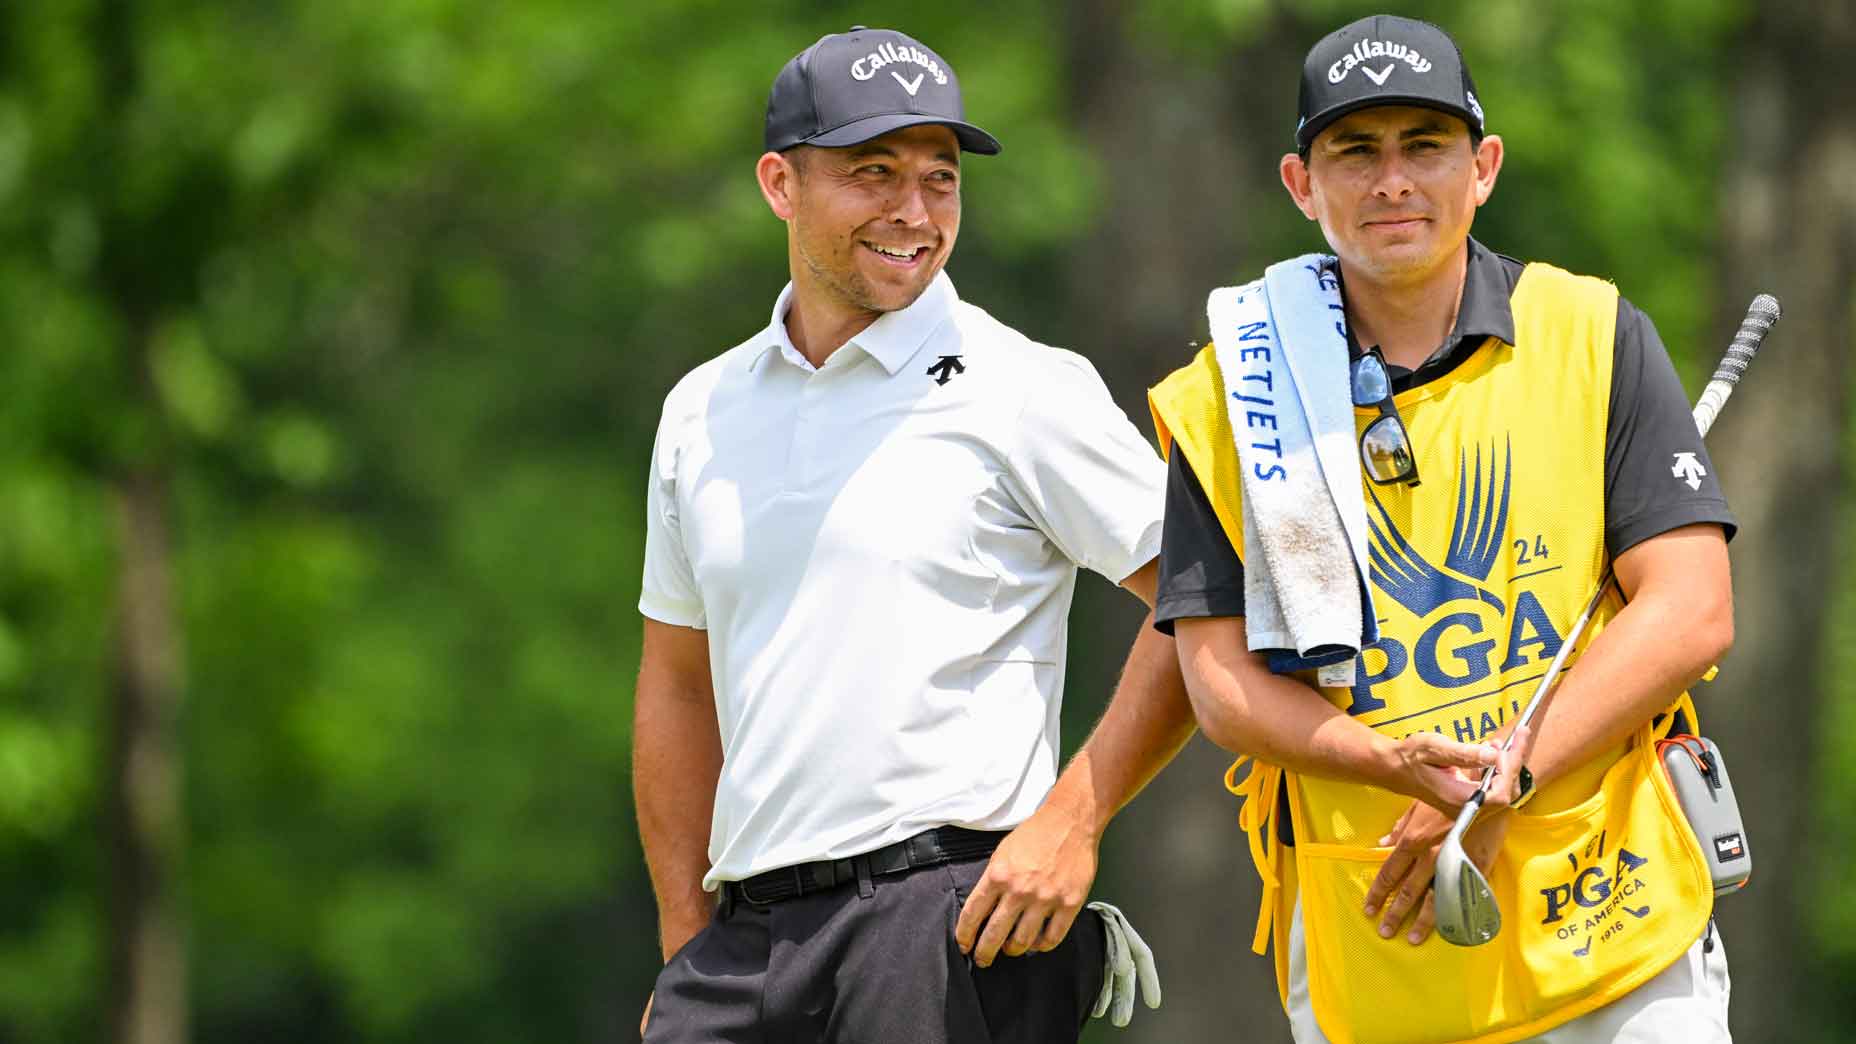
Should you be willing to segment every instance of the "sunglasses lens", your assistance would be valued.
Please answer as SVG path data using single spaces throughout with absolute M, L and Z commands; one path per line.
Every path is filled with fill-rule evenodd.
M 1351 371 L 1352 395 L 1354 404 L 1358 406 L 1371 406 L 1391 396 L 1389 376 L 1379 359 L 1372 355 L 1362 355 L 1354 364 Z
M 1387 416 L 1375 421 L 1367 430 L 1360 443 L 1362 461 L 1369 475 L 1377 482 L 1386 483 L 1401 481 L 1415 472 L 1415 464 L 1406 430 L 1397 418 Z

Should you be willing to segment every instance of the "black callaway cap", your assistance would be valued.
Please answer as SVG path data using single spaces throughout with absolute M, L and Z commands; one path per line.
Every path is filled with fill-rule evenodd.
M 1483 112 L 1457 43 L 1442 29 L 1429 23 L 1391 15 L 1377 15 L 1359 19 L 1326 36 L 1308 52 L 1302 72 L 1299 96 L 1299 119 L 1295 136 L 1298 151 L 1306 151 L 1318 133 L 1336 120 L 1359 109 L 1384 105 L 1408 105 L 1436 109 L 1463 119 L 1477 139 L 1485 134 Z
M 765 148 L 779 152 L 800 144 L 834 147 L 852 146 L 904 127 L 922 124 L 948 125 L 964 151 L 996 155 L 1002 147 L 992 135 L 965 121 L 958 81 L 948 63 L 918 41 L 898 31 L 859 27 L 844 33 L 825 36 L 787 63 L 774 80 L 766 115 Z

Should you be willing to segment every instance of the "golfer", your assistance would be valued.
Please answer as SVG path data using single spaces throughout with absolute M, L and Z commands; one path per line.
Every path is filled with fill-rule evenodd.
M 1209 348 L 1150 393 L 1170 465 L 1156 621 L 1173 633 L 1198 723 L 1215 742 L 1258 759 L 1231 787 L 1248 799 L 1243 818 L 1266 886 L 1255 948 L 1274 947 L 1278 985 L 1297 1042 L 1726 1041 L 1729 979 L 1702 856 L 1653 764 L 1655 739 L 1694 722 L 1686 690 L 1728 649 L 1734 632 L 1726 543 L 1734 527 L 1677 377 L 1651 321 L 1607 282 L 1496 254 L 1469 236 L 1473 215 L 1492 195 L 1504 159 L 1456 43 L 1435 25 L 1384 15 L 1351 23 L 1317 42 L 1303 64 L 1295 151 L 1280 159 L 1282 185 L 1337 258 L 1308 266 L 1339 301 L 1314 319 L 1345 342 L 1353 421 L 1341 438 L 1358 440 L 1368 548 L 1364 572 L 1378 633 L 1349 670 L 1276 674 L 1248 639 L 1243 513 L 1265 495 L 1236 470 L 1262 412 L 1233 420 L 1224 396 L 1255 392 Z M 1455 948 L 1432 934 L 1431 870 L 1458 804 L 1422 797 L 1384 769 L 1383 744 L 1418 732 L 1481 743 L 1502 737 L 1609 564 L 1625 596 L 1604 602 L 1545 715 L 1517 745 L 1534 784 L 1513 764 L 1464 845 L 1494 887 L 1506 927 L 1486 946 Z M 1278 329 L 1306 319 L 1308 306 L 1272 297 Z
M 1059 721 L 1068 615 L 1079 565 L 1152 602 L 1164 496 L 1165 468 L 1081 356 L 1033 342 L 960 297 L 944 269 L 960 232 L 962 153 L 997 154 L 999 142 L 966 120 L 954 68 L 928 46 L 896 31 L 858 28 L 823 38 L 790 61 L 774 80 L 756 175 L 769 209 L 786 225 L 790 278 L 764 329 L 688 374 L 666 398 L 651 465 L 643 590 L 644 646 L 636 699 L 635 794 L 666 960 L 642 1029 L 651 1044 L 738 1042 L 1047 1042 L 1075 1040 L 1087 1015 L 1112 1003 L 1125 1023 L 1139 966 L 1145 1000 L 1159 1003 L 1151 957 L 1113 907 L 1083 913 L 1107 821 L 1176 752 L 1194 728 L 1171 640 L 1143 625 L 1101 724 L 1059 776 Z M 1112 946 L 1123 974 L 1105 975 Z

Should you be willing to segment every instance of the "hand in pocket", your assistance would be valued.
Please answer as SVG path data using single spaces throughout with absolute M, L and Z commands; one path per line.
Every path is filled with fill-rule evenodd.
M 1379 839 L 1379 847 L 1392 847 L 1370 887 L 1365 902 L 1364 915 L 1369 918 L 1379 915 L 1379 935 L 1390 939 L 1415 909 L 1416 913 L 1406 937 L 1414 946 L 1427 940 L 1435 925 L 1434 902 L 1430 887 L 1439 847 L 1455 821 L 1427 804 L 1415 801 L 1386 837 Z M 1480 816 L 1464 836 L 1464 852 L 1486 874 L 1490 873 L 1507 832 L 1508 816 L 1504 810 L 1493 810 Z

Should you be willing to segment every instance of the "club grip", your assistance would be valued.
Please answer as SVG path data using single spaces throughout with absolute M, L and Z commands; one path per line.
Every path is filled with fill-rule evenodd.
M 1734 338 L 1711 380 L 1736 384 L 1744 373 L 1768 332 L 1780 317 L 1781 311 L 1777 300 L 1770 294 L 1761 293 L 1755 297 Z
M 1693 411 L 1693 416 L 1700 433 L 1705 437 L 1717 415 L 1757 352 L 1767 333 L 1780 317 L 1782 309 L 1772 295 L 1762 293 L 1755 297 L 1740 327 Z

